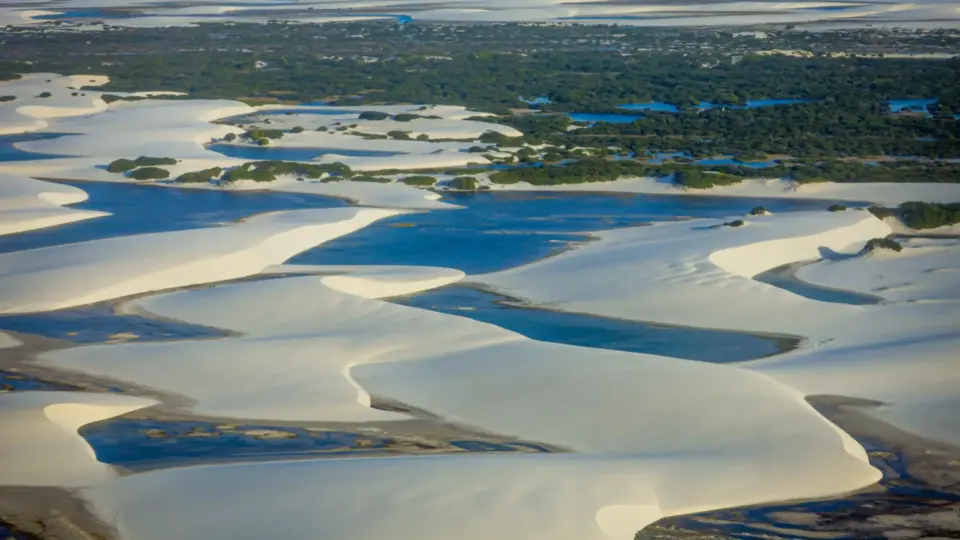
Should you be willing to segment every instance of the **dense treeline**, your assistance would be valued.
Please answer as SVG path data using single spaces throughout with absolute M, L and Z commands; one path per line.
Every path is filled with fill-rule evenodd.
M 646 113 L 644 117 L 631 123 L 598 123 L 568 132 L 569 119 L 564 115 L 529 115 L 502 117 L 498 121 L 523 131 L 525 141 L 565 146 L 619 147 L 624 152 L 638 153 L 665 151 L 684 152 L 695 158 L 721 154 L 748 155 L 771 154 L 816 159 L 835 156 L 921 156 L 936 159 L 960 156 L 960 122 L 952 118 L 925 118 L 918 116 L 889 114 L 887 104 L 849 97 L 843 100 L 833 99 L 820 102 L 747 109 L 688 111 L 680 113 Z M 501 142 L 491 135 L 489 142 Z
M 960 223 L 960 202 L 956 203 L 944 204 L 917 202 L 907 202 L 900 206 L 903 222 L 909 227 L 916 229 L 929 229 L 956 224 Z
M 207 169 L 185 173 L 177 177 L 175 181 L 182 183 L 202 183 L 207 182 L 218 177 L 222 174 L 223 170 L 220 166 Z
M 805 183 L 825 181 L 844 182 L 960 182 L 960 165 L 940 164 L 907 164 L 898 162 L 872 165 L 835 161 L 804 165 L 779 165 L 767 168 L 756 168 L 736 165 L 706 166 L 683 163 L 666 163 L 658 165 L 636 161 L 626 160 L 615 161 L 598 158 L 587 158 L 570 163 L 522 167 L 517 167 L 493 173 L 490 177 L 492 182 L 504 184 L 526 182 L 536 185 L 550 185 L 610 181 L 629 176 L 664 177 L 673 175 L 676 184 L 695 189 L 703 189 L 720 185 L 730 185 L 748 178 L 783 178 Z
M 804 165 L 793 168 L 789 176 L 799 182 L 831 181 L 836 182 L 914 182 L 955 183 L 960 182 L 960 165 L 939 162 L 933 163 L 901 162 L 890 162 L 873 165 L 833 160 L 829 160 L 818 164 Z
M 804 181 L 827 178 L 843 181 L 958 181 L 956 168 L 920 166 L 866 169 L 840 165 L 812 165 L 835 157 L 918 156 L 937 160 L 960 156 L 960 60 L 944 60 L 766 56 L 750 53 L 760 47 L 803 47 L 821 52 L 878 47 L 956 48 L 959 41 L 949 33 L 892 36 L 867 30 L 810 35 L 793 31 L 762 41 L 738 38 L 729 31 L 586 27 L 539 28 L 514 25 L 408 25 L 370 22 L 338 25 L 206 24 L 198 28 L 112 29 L 88 44 L 86 35 L 10 33 L 0 54 L 0 78 L 22 70 L 109 75 L 108 91 L 172 90 L 189 92 L 191 97 L 243 99 L 249 102 L 326 102 L 354 105 L 397 102 L 464 105 L 502 115 L 499 121 L 517 128 L 526 135 L 515 139 L 487 133 L 482 142 L 509 145 L 548 143 L 556 149 L 544 156 L 518 155 L 504 161 L 551 162 L 583 157 L 573 149 L 586 148 L 639 156 L 660 152 L 682 152 L 691 159 L 723 154 L 752 160 L 769 154 L 793 157 L 819 170 L 783 166 L 769 170 Z M 636 122 L 583 124 L 572 130 L 566 112 L 614 112 L 621 103 L 663 101 L 681 106 L 680 113 L 645 112 Z M 702 101 L 735 105 L 763 98 L 799 98 L 813 102 L 757 108 L 697 110 L 692 105 Z M 914 113 L 891 114 L 886 100 L 898 98 L 937 98 L 930 118 Z M 284 132 L 262 129 L 246 134 L 251 141 L 267 146 Z M 549 98 L 534 115 L 519 96 Z M 392 117 L 396 122 L 432 117 L 402 112 Z M 394 130 L 384 136 L 399 140 L 411 139 L 410 131 Z M 387 113 L 364 111 L 361 118 L 386 119 Z M 746 170 L 731 172 L 737 176 L 753 175 Z
M 316 37 L 346 31 L 347 25 L 303 26 L 244 24 L 208 24 L 195 29 L 117 30 L 103 33 L 91 44 L 85 35 L 25 36 L 7 39 L 0 73 L 22 71 L 16 57 L 31 61 L 30 69 L 69 73 L 102 73 L 112 77 L 107 89 L 139 91 L 146 89 L 189 91 L 194 97 L 228 98 L 257 97 L 307 102 L 321 99 L 353 104 L 394 101 L 469 105 L 490 110 L 522 106 L 518 96 L 549 97 L 553 103 L 542 106 L 547 110 L 605 111 L 624 103 L 657 100 L 685 106 L 701 101 L 738 104 L 750 99 L 777 98 L 831 99 L 876 102 L 889 99 L 916 97 L 938 97 L 945 113 L 960 110 L 960 60 L 941 60 L 752 56 L 746 48 L 742 61 L 733 62 L 722 53 L 735 51 L 737 41 L 718 31 L 656 32 L 646 29 L 616 28 L 617 39 L 637 45 L 672 45 L 627 55 L 593 46 L 570 45 L 581 35 L 611 41 L 611 30 L 581 27 L 542 29 L 516 26 L 469 26 L 470 39 L 449 40 L 449 36 L 417 26 L 399 33 L 394 25 L 368 23 L 348 25 L 367 39 L 326 39 L 323 54 L 317 52 Z M 557 47 L 522 48 L 529 42 L 557 42 Z M 834 40 L 837 48 L 857 46 L 857 41 Z M 445 55 L 442 62 L 429 52 Z M 817 35 L 820 42 L 831 38 Z

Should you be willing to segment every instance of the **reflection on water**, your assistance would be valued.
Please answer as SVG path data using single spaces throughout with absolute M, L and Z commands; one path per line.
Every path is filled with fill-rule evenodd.
M 496 325 L 536 340 L 583 346 L 660 355 L 686 359 L 722 363 L 750 360 L 776 354 L 796 346 L 798 339 L 786 336 L 773 337 L 739 332 L 646 323 L 582 314 L 506 305 L 502 296 L 468 287 L 453 285 L 410 296 L 390 299 L 395 303 L 456 315 Z

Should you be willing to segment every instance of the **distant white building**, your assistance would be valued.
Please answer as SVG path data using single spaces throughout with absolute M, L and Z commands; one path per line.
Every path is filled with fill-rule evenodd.
M 255 69 L 261 70 L 268 66 L 268 62 L 260 60 L 256 60 L 254 64 Z

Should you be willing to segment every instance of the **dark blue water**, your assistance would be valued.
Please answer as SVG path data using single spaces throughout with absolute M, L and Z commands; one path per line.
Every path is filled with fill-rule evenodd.
M 121 183 L 81 182 L 61 182 L 81 188 L 89 194 L 89 200 L 71 207 L 111 212 L 111 215 L 49 228 L 0 237 L 0 253 L 125 235 L 208 227 L 218 225 L 268 211 L 337 207 L 347 205 L 339 199 L 310 195 L 273 192 L 250 192 L 226 189 L 218 190 L 184 189 Z
M 717 108 L 735 109 L 742 108 L 758 108 L 771 106 L 813 102 L 815 100 L 798 99 L 789 98 L 785 99 L 768 99 L 748 100 L 745 106 L 739 106 L 724 104 L 714 103 L 706 101 L 701 102 L 694 107 L 701 110 L 707 110 Z M 651 111 L 661 112 L 676 113 L 681 112 L 679 107 L 673 104 L 656 101 L 644 103 L 631 103 L 622 105 L 617 108 L 628 110 Z
M 593 123 L 594 122 L 619 123 L 630 123 L 644 116 L 636 114 L 608 114 L 586 113 L 567 113 L 571 120 L 575 122 Z
M 0 329 L 64 340 L 79 344 L 103 343 L 113 339 L 115 334 L 123 333 L 136 335 L 138 342 L 221 337 L 225 334 L 218 329 L 171 320 L 144 317 L 136 315 L 115 314 L 112 302 L 102 302 L 97 304 L 70 309 L 33 314 L 0 315 Z
M 14 145 L 20 142 L 25 142 L 58 138 L 68 134 L 60 133 L 26 133 L 28 134 L 5 135 L 0 135 L 0 162 L 35 160 L 56 158 L 61 156 L 51 154 L 30 152 L 18 149 Z
M 519 101 L 523 102 L 527 104 L 535 107 L 540 105 L 553 103 L 549 97 L 542 96 L 531 99 L 527 99 L 521 96 L 518 96 Z
M 312 430 L 296 427 L 280 427 L 261 425 L 226 425 L 207 422 L 185 421 L 178 422 L 120 418 L 92 424 L 80 429 L 80 433 L 93 448 L 99 461 L 126 466 L 147 466 L 156 467 L 165 463 L 264 457 L 273 459 L 314 454 L 336 454 L 384 450 L 390 439 L 345 432 Z M 289 438 L 273 438 L 259 437 L 251 430 L 268 430 L 287 434 Z
M 19 373 L 0 371 L 0 393 L 15 391 L 63 391 L 76 390 L 76 388 L 68 385 L 45 381 L 31 376 Z
M 735 166 L 740 166 L 752 168 L 765 168 L 775 166 L 780 163 L 776 161 L 741 161 L 731 157 L 725 157 L 721 158 L 709 158 L 696 160 L 692 163 L 705 166 L 722 166 L 726 165 Z
M 784 336 L 762 336 L 745 333 L 646 323 L 588 315 L 505 305 L 506 297 L 464 286 L 449 286 L 414 295 L 390 299 L 396 303 L 464 317 L 497 325 L 536 340 L 581 346 L 660 355 L 686 359 L 720 363 L 743 361 L 773 355 L 796 346 L 800 339 Z
M 228 157 L 253 160 L 307 161 L 311 161 L 324 154 L 336 154 L 354 157 L 383 157 L 399 155 L 403 152 L 363 150 L 337 148 L 315 147 L 296 148 L 276 146 L 264 146 L 240 145 L 216 143 L 208 145 L 208 149 Z
M 680 109 L 675 105 L 663 102 L 655 102 L 639 103 L 634 103 L 624 104 L 618 107 L 619 108 L 627 110 L 632 110 L 665 112 L 676 113 L 680 112 Z
M 721 218 L 744 214 L 757 205 L 774 212 L 822 209 L 825 201 L 721 197 L 551 192 L 495 192 L 457 193 L 447 192 L 443 200 L 466 207 L 460 210 L 438 211 L 398 216 L 377 222 L 359 231 L 332 241 L 294 257 L 290 262 L 298 264 L 389 264 L 451 267 L 475 274 L 496 271 L 531 262 L 567 248 L 569 242 L 585 240 L 582 233 L 687 217 L 706 217 Z
M 931 117 L 932 115 L 929 111 L 929 107 L 939 101 L 934 98 L 921 98 L 919 99 L 895 99 L 888 102 L 891 112 L 897 113 L 908 112 L 922 113 L 924 116 Z
M 122 466 L 135 470 L 144 470 L 209 461 L 276 459 L 308 457 L 328 457 L 364 454 L 382 455 L 400 446 L 406 447 L 407 451 L 415 449 L 414 445 L 388 437 L 323 429 L 255 424 L 233 424 L 193 421 L 162 421 L 133 418 L 118 418 L 87 425 L 80 429 L 80 433 L 93 448 L 99 461 Z M 470 452 L 551 452 L 548 448 L 534 443 L 518 442 L 493 442 L 467 439 L 449 441 L 449 450 L 464 450 Z M 259 435 L 256 430 L 268 430 L 272 436 Z

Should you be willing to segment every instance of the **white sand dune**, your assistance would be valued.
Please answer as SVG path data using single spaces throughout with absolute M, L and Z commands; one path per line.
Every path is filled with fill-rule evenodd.
M 35 131 L 69 134 L 61 137 L 16 143 L 21 150 L 51 155 L 54 159 L 0 163 L 0 172 L 65 179 L 107 181 L 127 180 L 126 176 L 108 173 L 104 167 L 115 159 L 145 156 L 175 158 L 178 164 L 164 167 L 173 178 L 183 173 L 215 167 L 230 167 L 270 158 L 270 154 L 257 153 L 261 148 L 253 148 L 249 159 L 229 158 L 206 147 L 207 142 L 220 141 L 228 134 L 243 134 L 241 127 L 211 123 L 219 119 L 244 117 L 244 127 L 256 126 L 273 129 L 289 129 L 299 126 L 309 130 L 299 133 L 288 133 L 265 150 L 292 148 L 319 148 L 326 152 L 317 162 L 342 162 L 357 170 L 412 169 L 465 166 L 471 163 L 487 163 L 486 159 L 466 151 L 475 141 L 437 142 L 410 140 L 374 140 L 338 131 L 318 132 L 315 127 L 341 122 L 360 132 L 378 134 L 393 130 L 411 131 L 411 137 L 423 134 L 435 139 L 470 139 L 488 131 L 497 131 L 512 136 L 520 133 L 511 127 L 465 119 L 484 114 L 453 106 L 419 106 L 407 105 L 331 108 L 322 106 L 264 107 L 256 109 L 240 102 L 225 100 L 177 100 L 147 99 L 133 102 L 115 101 L 108 106 L 95 90 L 78 90 L 86 97 L 71 97 L 68 86 L 101 85 L 108 81 L 103 76 L 65 77 L 40 73 L 0 84 L 0 95 L 17 95 L 18 99 L 0 105 L 0 125 L 8 126 L 8 132 Z M 380 110 L 391 114 L 410 113 L 442 117 L 438 119 L 418 119 L 410 122 L 357 120 L 357 116 L 365 110 Z M 305 114 L 283 115 L 254 115 L 258 111 L 315 111 L 326 109 L 345 112 L 339 115 Z M 396 152 L 401 155 L 352 156 L 357 151 Z M 176 92 L 150 91 L 116 94 L 143 96 L 171 94 Z M 51 98 L 33 98 L 35 94 L 48 87 L 54 90 Z M 40 106 L 33 103 L 47 101 L 56 106 Z
M 213 540 L 243 537 L 280 537 L 292 540 L 315 538 L 318 530 L 345 540 L 377 538 L 385 535 L 436 540 L 454 536 L 467 540 L 498 538 L 523 538 L 533 540 L 628 540 L 659 517 L 689 510 L 692 499 L 706 506 L 741 497 L 762 482 L 757 468 L 730 455 L 714 462 L 699 455 L 626 457 L 628 456 L 562 455 L 489 455 L 308 461 L 217 466 L 170 470 L 132 476 L 84 492 L 100 515 L 109 520 L 119 515 L 118 526 L 123 536 L 145 540 L 193 536 Z M 792 480 L 810 483 L 799 476 L 806 464 L 800 462 Z M 217 500 L 215 508 L 199 502 Z
M 726 196 L 735 197 L 796 198 L 870 202 L 888 206 L 895 206 L 908 201 L 915 201 L 949 203 L 960 200 L 960 184 L 938 183 L 848 183 L 824 182 L 801 184 L 779 178 L 748 180 L 729 186 L 721 186 L 705 189 L 682 189 L 663 179 L 642 178 L 624 178 L 616 181 L 550 186 L 534 186 L 524 183 L 494 187 L 505 190 L 611 192 L 653 194 Z
M 635 531 L 663 516 L 756 502 L 839 493 L 875 482 L 881 475 L 868 464 L 863 448 L 807 405 L 801 394 L 758 373 L 729 366 L 534 341 L 494 326 L 453 316 L 386 303 L 373 297 L 436 286 L 459 276 L 453 272 L 436 279 L 436 270 L 382 268 L 351 274 L 349 283 L 327 276 L 284 278 L 166 294 L 134 302 L 139 310 L 196 323 L 211 324 L 241 332 L 244 336 L 213 340 L 85 347 L 47 353 L 43 362 L 132 381 L 189 398 L 196 413 L 253 418 L 348 421 L 404 419 L 407 415 L 370 409 L 371 395 L 389 397 L 464 425 L 572 449 L 586 455 L 431 457 L 289 463 L 193 468 L 141 475 L 97 488 L 86 494 L 107 520 L 121 514 L 120 533 L 145 540 L 188 530 L 207 539 L 260 535 L 267 525 L 259 516 L 270 515 L 272 534 L 290 538 L 311 538 L 319 528 L 343 538 L 369 538 L 382 533 L 440 539 L 455 534 L 477 539 L 498 536 L 545 538 L 632 538 Z M 216 509 L 201 507 L 200 500 L 219 500 Z
M 10 234 L 109 215 L 107 212 L 66 208 L 67 205 L 85 201 L 88 197 L 85 192 L 72 186 L 40 181 L 16 175 L 0 174 L 0 235 Z
M 239 278 L 256 273 L 266 267 L 284 262 L 295 254 L 399 212 L 394 210 L 359 208 L 335 208 L 318 210 L 298 210 L 260 215 L 230 226 L 119 237 L 10 253 L 0 255 L 0 313 L 15 313 L 53 310 L 158 290 Z
M 934 250 L 910 246 L 902 257 L 877 256 L 825 264 L 814 279 L 825 285 L 845 286 L 857 280 L 885 285 L 902 284 L 898 292 L 887 293 L 898 302 L 878 305 L 850 305 L 812 300 L 750 279 L 756 273 L 790 262 L 836 256 L 836 252 L 856 253 L 867 240 L 889 234 L 888 226 L 865 211 L 830 213 L 825 211 L 749 218 L 746 228 L 710 228 L 711 220 L 699 220 L 600 233 L 600 240 L 534 264 L 494 274 L 469 278 L 508 294 L 557 309 L 630 319 L 747 331 L 762 331 L 806 336 L 799 351 L 742 365 L 755 368 L 806 394 L 835 394 L 886 402 L 880 414 L 903 429 L 950 440 L 960 435 L 956 420 L 941 412 L 953 406 L 960 381 L 957 352 L 960 341 L 955 321 L 960 320 L 960 304 L 951 291 L 960 290 L 960 273 L 950 270 L 960 265 L 960 251 L 953 246 Z M 929 279 L 925 271 L 942 266 L 942 274 Z
M 864 317 L 877 328 L 875 339 L 824 347 L 810 352 L 753 362 L 751 366 L 807 393 L 849 395 L 875 400 L 885 405 L 871 410 L 871 414 L 923 436 L 960 444 L 960 420 L 955 413 L 960 402 L 960 334 L 956 325 L 960 317 L 960 245 L 958 240 L 918 239 L 903 241 L 904 249 L 901 253 L 882 250 L 866 256 L 822 261 L 802 268 L 796 273 L 800 279 L 820 285 L 881 296 L 893 303 L 879 309 L 908 309 L 899 319 Z M 934 327 L 905 335 L 889 326 L 891 322 L 901 328 L 908 325 Z
M 365 298 L 385 298 L 411 294 L 444 286 L 461 280 L 465 275 L 461 270 L 438 267 L 404 266 L 315 265 L 279 265 L 265 269 L 264 274 L 330 274 L 321 281 L 326 286 L 337 291 Z
M 0 102 L 0 135 L 22 133 L 40 130 L 49 126 L 52 119 L 86 115 L 105 111 L 108 105 L 99 98 L 101 93 L 82 89 L 82 87 L 103 85 L 107 79 L 102 76 L 64 76 L 48 73 L 32 73 L 23 75 L 20 79 L 0 82 L 0 96 L 13 96 L 17 98 L 11 101 Z
M 894 302 L 937 301 L 960 301 L 960 255 L 960 239 L 935 239 L 915 238 L 898 241 L 906 248 L 899 253 L 890 250 L 882 249 L 862 257 L 827 260 L 800 268 L 796 274 L 798 278 L 815 284 L 880 296 Z
M 804 333 L 805 325 L 798 328 L 796 318 L 803 319 L 830 309 L 858 313 L 857 307 L 817 303 L 751 279 L 755 274 L 794 261 L 819 258 L 821 249 L 840 251 L 849 246 L 857 249 L 870 239 L 887 235 L 890 228 L 867 211 L 829 212 L 825 210 L 743 218 L 747 225 L 740 228 L 722 227 L 723 220 L 693 220 L 595 233 L 602 240 L 522 267 L 470 278 L 506 293 L 565 310 L 664 323 L 779 333 Z M 771 317 L 771 312 L 790 312 L 791 317 Z
M 99 462 L 88 444 L 76 431 L 84 425 L 113 417 L 154 404 L 153 400 L 109 394 L 77 393 L 71 392 L 15 392 L 0 395 L 0 429 L 4 441 L 0 448 L 0 486 L 46 486 L 77 487 L 95 484 L 117 476 L 112 467 Z
M 384 208 L 421 209 L 436 210 L 461 208 L 459 206 L 443 202 L 439 194 L 403 184 L 384 184 L 368 182 L 346 181 L 331 182 L 307 181 L 299 182 L 291 178 L 277 180 L 270 184 L 268 190 L 275 191 L 314 194 L 347 199 L 361 205 Z M 263 188 L 252 182 L 243 182 L 240 188 Z
M 0 349 L 17 348 L 23 343 L 18 339 L 5 332 L 0 332 Z
M 143 155 L 158 157 L 191 158 L 216 158 L 221 156 L 205 149 L 201 144 L 239 130 L 234 127 L 210 123 L 219 118 L 248 112 L 253 109 L 239 102 L 224 100 L 145 100 L 132 102 L 114 101 L 103 113 L 77 118 L 64 118 L 50 125 L 50 130 L 72 134 L 63 137 L 20 143 L 19 148 L 35 152 L 72 156 L 99 157 L 107 163 L 118 158 L 133 158 Z

